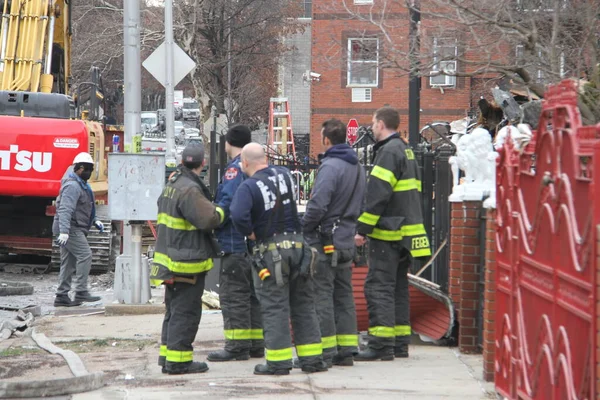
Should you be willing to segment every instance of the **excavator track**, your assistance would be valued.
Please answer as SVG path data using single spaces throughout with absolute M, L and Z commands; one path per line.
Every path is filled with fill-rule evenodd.
M 113 236 L 113 227 L 110 220 L 104 219 L 100 219 L 104 225 L 104 232 L 100 233 L 95 227 L 92 227 L 87 238 L 92 250 L 92 261 L 91 274 L 102 274 L 114 269 L 116 258 L 120 251 L 120 237 L 117 237 L 116 232 Z M 50 266 L 50 271 L 60 271 L 60 248 L 54 240 L 52 247 L 52 252 Z

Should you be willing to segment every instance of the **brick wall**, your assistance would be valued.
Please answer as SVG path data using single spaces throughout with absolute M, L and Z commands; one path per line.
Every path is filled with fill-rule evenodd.
M 373 112 L 386 104 L 398 108 L 401 114 L 400 133 L 408 131 L 408 92 L 409 80 L 407 74 L 402 69 L 379 68 L 378 86 L 372 88 L 372 98 L 370 102 L 352 102 L 352 90 L 347 81 L 348 65 L 347 58 L 349 38 L 380 37 L 380 49 L 382 59 L 391 58 L 403 63 L 408 49 L 409 17 L 408 11 L 403 2 L 386 2 L 386 31 L 391 37 L 394 44 L 390 45 L 376 25 L 352 16 L 341 2 L 333 2 L 329 0 L 314 0 L 313 5 L 311 70 L 322 75 L 320 81 L 311 83 L 311 153 L 314 155 L 322 150 L 320 134 L 320 126 L 323 121 L 330 118 L 338 118 L 345 123 L 355 117 L 360 125 L 370 125 Z M 465 113 L 471 106 L 471 95 L 470 80 L 459 78 L 461 83 L 455 88 L 444 90 L 443 95 L 439 89 L 433 89 L 428 86 L 428 78 L 424 76 L 422 80 L 421 101 L 421 126 L 432 121 L 450 121 L 464 117 Z M 367 15 L 372 12 L 376 15 L 382 11 L 383 2 L 376 2 L 371 5 L 357 6 L 347 5 L 355 12 Z M 439 22 L 422 16 L 422 27 L 439 24 Z
M 487 215 L 485 257 L 486 261 L 485 268 L 485 291 L 483 321 L 483 378 L 487 381 L 493 381 L 494 375 L 494 360 L 495 338 L 495 317 L 496 307 L 495 303 L 496 291 L 496 244 L 495 240 L 496 228 L 496 210 L 488 210 Z
M 479 285 L 481 264 L 480 243 L 480 230 L 482 205 L 481 201 L 468 201 L 460 203 L 452 203 L 451 226 L 451 258 L 449 292 L 458 312 L 459 332 L 459 350 L 464 353 L 474 353 L 479 352 L 478 343 L 478 329 L 477 325 L 480 306 L 480 289 Z

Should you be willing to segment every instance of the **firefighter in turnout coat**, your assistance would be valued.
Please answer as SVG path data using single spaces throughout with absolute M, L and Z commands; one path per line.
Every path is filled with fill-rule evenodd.
M 378 109 L 373 118 L 373 132 L 377 142 L 374 146 L 375 158 L 367 186 L 364 211 L 359 218 L 355 240 L 357 247 L 365 244 L 365 236 L 369 236 L 369 269 L 365 284 L 365 294 L 369 315 L 369 347 L 355 356 L 355 361 L 392 360 L 396 357 L 408 357 L 408 347 L 411 333 L 409 309 L 409 301 L 408 272 L 413 258 L 430 256 L 431 252 L 428 238 L 424 227 L 421 206 L 421 184 L 417 162 L 412 151 L 397 132 L 400 120 L 398 111 L 390 107 Z
M 185 148 L 182 154 L 182 164 L 170 178 L 158 201 L 158 234 L 151 275 L 154 284 L 165 283 L 165 300 L 166 310 L 162 330 L 159 363 L 163 368 L 163 373 L 176 374 L 198 373 L 208 371 L 208 366 L 203 362 L 193 362 L 193 342 L 197 333 L 202 313 L 202 297 L 204 289 L 206 273 L 213 267 L 213 259 L 221 252 L 211 232 L 223 221 L 223 211 L 211 203 L 209 191 L 200 179 L 200 174 L 204 161 L 204 146 L 195 144 Z
M 231 218 L 239 232 L 256 242 L 253 249 L 254 281 L 260 304 L 264 329 L 266 353 L 266 364 L 256 365 L 254 373 L 258 375 L 287 375 L 292 367 L 292 348 L 290 326 L 290 316 L 294 332 L 296 348 L 302 370 L 309 373 L 328 370 L 322 358 L 322 346 L 318 320 L 314 305 L 313 289 L 310 271 L 316 260 L 316 253 L 304 246 L 299 224 L 291 175 L 285 167 L 269 166 L 262 146 L 256 143 L 251 143 L 244 147 L 241 156 L 243 172 L 249 177 L 238 188 L 230 208 Z
M 322 128 L 322 140 L 326 150 L 315 181 L 303 220 L 303 232 L 307 243 L 319 249 L 319 260 L 314 278 L 316 298 L 315 306 L 320 320 L 324 359 L 328 365 L 353 366 L 353 355 L 358 352 L 357 320 L 353 294 L 351 265 L 356 251 L 354 240 L 356 225 L 360 212 L 366 185 L 364 171 L 358 160 L 357 154 L 346 142 L 346 126 L 339 120 L 333 119 L 324 122 Z
M 264 357 L 264 345 L 260 306 L 254 290 L 252 274 L 252 265 L 244 236 L 237 231 L 229 217 L 231 202 L 236 191 L 244 179 L 240 163 L 240 154 L 244 146 L 251 142 L 251 132 L 249 128 L 243 125 L 237 125 L 230 128 L 225 137 L 226 142 L 225 149 L 231 161 L 227 166 L 226 171 L 218 188 L 215 203 L 222 208 L 225 214 L 225 222 L 215 231 L 222 253 L 219 286 L 220 303 L 224 322 L 225 347 L 222 351 L 211 352 L 208 356 L 208 361 L 221 361 L 244 360 Z

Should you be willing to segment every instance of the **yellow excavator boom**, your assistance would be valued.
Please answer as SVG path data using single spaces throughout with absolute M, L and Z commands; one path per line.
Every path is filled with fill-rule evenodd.
M 70 72 L 71 31 L 70 20 L 70 0 L 0 0 L 2 4 L 2 16 L 0 30 L 0 90 L 52 93 L 68 93 L 68 79 Z

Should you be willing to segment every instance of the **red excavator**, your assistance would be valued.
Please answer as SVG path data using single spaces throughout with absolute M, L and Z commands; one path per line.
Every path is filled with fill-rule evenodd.
M 98 69 L 92 69 L 92 82 L 83 83 L 78 89 L 80 96 L 74 98 L 69 95 L 71 50 L 71 0 L 0 0 L 3 16 L 0 31 L 0 253 L 52 255 L 53 264 L 58 262 L 58 248 L 53 244 L 51 228 L 55 209 L 53 202 L 58 194 L 62 177 L 71 165 L 76 154 L 88 150 L 95 163 L 94 173 L 89 182 L 95 194 L 98 205 L 107 202 L 107 156 L 114 134 L 120 135 L 122 144 L 123 128 L 111 127 L 108 136 L 99 111 L 103 98 Z M 92 229 L 89 239 L 93 252 L 93 272 L 102 272 L 111 268 L 120 249 L 120 236 L 111 221 L 102 218 L 106 228 L 102 234 Z M 87 94 L 85 105 L 82 97 Z

